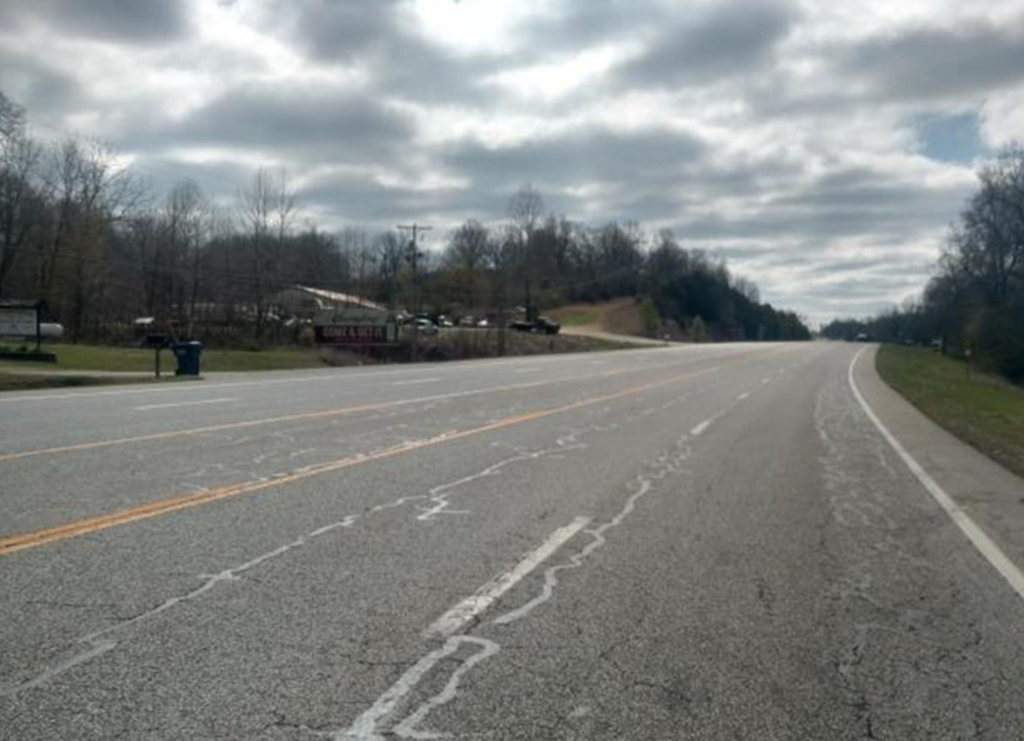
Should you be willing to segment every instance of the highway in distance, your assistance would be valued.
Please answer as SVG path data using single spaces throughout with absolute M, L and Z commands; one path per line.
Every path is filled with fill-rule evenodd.
M 1019 481 L 929 424 L 877 379 L 873 345 L 811 342 L 706 345 L 456 363 L 224 375 L 194 383 L 15 393 L 0 395 L 0 740 L 116 740 L 506 739 L 1024 739 L 1024 489 Z

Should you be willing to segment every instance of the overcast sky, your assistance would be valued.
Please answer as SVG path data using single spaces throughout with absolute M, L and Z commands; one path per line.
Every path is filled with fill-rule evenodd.
M 552 210 L 595 226 L 612 219 L 638 219 L 648 233 L 671 227 L 684 244 L 727 257 L 732 268 L 760 284 L 763 298 L 819 321 L 836 315 L 866 315 L 921 290 L 947 229 L 975 184 L 974 168 L 1010 139 L 1024 137 L 1024 9 L 1020 0 L 793 0 L 288 0 L 5 0 L 0 6 L 0 89 L 26 107 L 39 135 L 71 133 L 100 138 L 125 156 L 160 189 L 179 179 L 194 178 L 209 194 L 229 198 L 258 166 L 286 166 L 309 217 L 326 229 L 353 224 L 376 228 L 415 219 L 434 224 L 433 243 L 439 245 L 449 227 L 468 218 L 497 223 L 517 185 L 530 180 Z

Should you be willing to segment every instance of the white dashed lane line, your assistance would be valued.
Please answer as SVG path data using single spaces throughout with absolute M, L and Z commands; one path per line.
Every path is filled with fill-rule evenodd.
M 239 398 L 217 398 L 215 399 L 200 400 L 181 402 L 155 404 L 139 406 L 134 408 L 135 411 L 143 411 L 178 407 L 204 405 L 220 403 L 238 402 Z

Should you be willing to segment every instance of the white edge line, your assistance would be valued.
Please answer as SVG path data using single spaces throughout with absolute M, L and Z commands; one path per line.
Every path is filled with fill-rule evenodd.
M 869 418 L 879 430 L 882 435 L 935 500 L 977 549 L 1002 576 L 1007 580 L 1018 596 L 1024 599 L 1024 574 L 1005 554 L 1001 549 L 983 530 L 938 484 L 927 472 L 906 450 L 879 419 L 860 392 L 854 380 L 854 367 L 867 348 L 862 348 L 853 358 L 848 369 L 848 380 L 853 393 Z
M 217 399 L 200 400 L 146 405 L 134 407 L 134 411 L 139 411 L 179 407 L 231 402 L 239 401 L 239 398 L 215 398 Z
M 424 632 L 425 637 L 448 637 L 456 633 L 470 621 L 493 605 L 501 596 L 552 555 L 563 545 L 590 522 L 590 517 L 577 517 L 573 522 L 554 531 L 545 542 L 522 558 L 513 568 L 493 578 L 474 593 L 457 604 L 434 622 Z

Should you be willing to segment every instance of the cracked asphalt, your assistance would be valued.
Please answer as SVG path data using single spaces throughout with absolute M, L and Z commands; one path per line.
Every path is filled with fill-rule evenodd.
M 884 386 L 873 371 L 873 348 L 831 343 L 691 346 L 438 365 L 221 375 L 196 384 L 0 395 L 0 739 L 227 739 L 299 741 L 318 739 L 1024 739 L 1024 602 L 946 514 L 878 430 L 852 391 L 851 379 L 891 433 L 1019 568 L 1024 564 L 1024 483 L 933 427 Z

